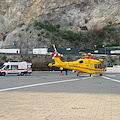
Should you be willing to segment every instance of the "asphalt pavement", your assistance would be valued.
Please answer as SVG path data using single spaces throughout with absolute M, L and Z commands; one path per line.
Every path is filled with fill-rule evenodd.
M 37 72 L 33 72 L 30 76 L 22 76 L 12 75 L 0 76 L 0 120 L 120 120 L 120 73 L 105 73 L 101 76 L 95 74 L 90 77 L 89 74 L 80 74 L 79 78 L 75 73 L 69 71 L 67 76 L 57 76 L 61 73 L 58 71 L 41 71 Z

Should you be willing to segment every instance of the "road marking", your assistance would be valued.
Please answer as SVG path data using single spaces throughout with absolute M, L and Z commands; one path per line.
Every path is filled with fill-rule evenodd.
M 68 80 L 56 81 L 44 83 L 41 83 L 28 85 L 16 87 L 11 88 L 1 89 L 0 92 L 8 91 L 15 90 L 19 89 L 32 87 L 39 86 L 47 85 L 60 83 L 71 82 L 81 80 L 79 79 L 70 79 L 72 80 Z M 85 77 L 87 78 L 81 78 L 83 79 L 87 79 L 92 77 Z
M 107 75 L 105 76 L 112 77 L 116 77 L 116 75 Z
M 116 82 L 120 83 L 120 80 L 113 79 L 105 76 L 100 76 L 103 78 Z
M 90 77 L 80 78 L 83 79 L 88 79 L 94 77 L 92 76 Z
M 68 80 L 56 81 L 44 83 L 41 83 L 28 85 L 16 87 L 11 88 L 1 89 L 0 92 L 7 91 L 9 91 L 19 89 L 32 87 L 46 85 L 54 84 L 61 83 L 70 82 L 74 81 L 78 81 L 80 79 L 70 79 L 72 80 Z

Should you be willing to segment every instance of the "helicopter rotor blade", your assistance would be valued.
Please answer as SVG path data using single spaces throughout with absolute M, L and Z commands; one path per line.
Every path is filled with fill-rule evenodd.
M 58 53 L 58 56 L 63 57 L 63 55 Z
M 53 43 L 53 47 L 55 51 L 55 53 L 58 53 L 56 48 L 54 44 Z
M 53 60 L 56 55 L 57 55 L 61 57 L 63 57 L 63 55 L 59 53 L 58 52 L 54 44 L 53 45 L 53 46 L 55 53 L 53 57 Z

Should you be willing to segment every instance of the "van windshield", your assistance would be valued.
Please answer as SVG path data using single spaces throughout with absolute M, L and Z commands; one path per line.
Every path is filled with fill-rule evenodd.
M 1 69 L 6 66 L 4 65 L 3 64 L 0 68 Z

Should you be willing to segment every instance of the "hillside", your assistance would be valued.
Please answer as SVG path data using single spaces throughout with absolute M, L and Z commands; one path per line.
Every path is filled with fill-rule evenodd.
M 120 11 L 119 13 L 120 7 L 120 0 L 63 0 L 65 1 L 59 0 L 21 0 L 5 0 L 7 1 L 2 0 L 0 4 L 0 40 L 1 40 L 0 44 L 0 48 L 19 48 L 25 51 L 38 47 L 50 47 L 51 44 L 54 43 L 61 47 L 68 47 L 89 48 L 93 48 L 96 44 L 100 46 L 103 44 L 107 46 L 119 45 L 120 37 L 119 39 L 120 31 Z M 57 31 L 50 31 L 44 27 L 43 28 L 38 25 L 34 25 L 37 23 L 41 23 L 45 25 L 45 21 L 54 26 L 57 26 Z M 62 33 L 67 33 L 66 38 Z

